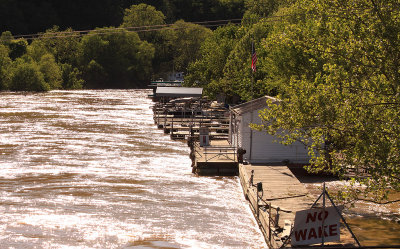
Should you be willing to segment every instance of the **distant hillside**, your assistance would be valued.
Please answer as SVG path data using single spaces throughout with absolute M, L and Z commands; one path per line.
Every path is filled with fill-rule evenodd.
M 152 0 L 148 1 L 142 0 L 78 0 L 60 1 L 38 0 L 33 1 L 29 0 L 2 0 L 0 3 L 0 32 L 5 31 L 10 31 L 14 34 L 27 34 L 41 32 L 56 25 L 62 29 L 71 28 L 75 30 L 92 29 L 97 27 L 112 26 L 118 26 L 122 21 L 124 9 L 134 4 L 144 3 L 155 6 L 158 10 L 162 11 L 167 18 L 167 22 L 172 23 L 180 19 L 187 21 L 217 20 L 235 18 L 242 18 L 244 11 L 244 0 L 162 0 Z

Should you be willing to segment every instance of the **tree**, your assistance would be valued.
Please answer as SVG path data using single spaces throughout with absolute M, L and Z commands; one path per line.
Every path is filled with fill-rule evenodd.
M 65 89 L 80 89 L 83 87 L 84 83 L 83 79 L 81 77 L 81 72 L 76 68 L 75 68 L 69 64 L 63 64 L 61 65 L 62 77 L 62 88 Z
M 246 12 L 249 13 L 255 14 L 255 16 L 260 17 L 265 17 L 269 16 L 273 13 L 278 10 L 279 5 L 285 1 L 271 0 L 245 0 L 245 4 Z
M 32 58 L 35 62 L 39 62 L 43 56 L 50 53 L 50 50 L 44 45 L 46 44 L 42 42 L 44 41 L 37 39 L 39 40 L 34 40 L 27 48 L 27 55 Z
M 155 7 L 143 3 L 138 5 L 132 5 L 129 9 L 125 9 L 123 20 L 121 27 L 123 27 L 133 31 L 143 29 L 148 29 L 150 30 L 164 27 L 166 18 L 161 11 L 157 11 Z M 150 31 L 145 32 L 138 32 L 140 38 L 149 42 L 153 44 L 156 40 L 158 32 Z
M 215 20 L 225 20 L 235 18 L 241 18 L 243 14 L 244 10 L 244 0 L 205 0 L 201 1 L 179 0 L 170 0 L 166 1 L 163 1 L 162 7 L 159 8 L 166 14 L 169 22 L 172 22 L 181 19 L 190 22 L 206 21 Z
M 126 9 L 121 27 L 123 27 L 131 31 L 137 31 L 140 38 L 150 43 L 154 46 L 155 50 L 155 54 L 153 60 L 153 68 L 155 72 L 159 72 L 163 70 L 164 65 L 170 61 L 171 59 L 165 45 L 167 41 L 163 35 L 159 30 L 167 27 L 165 20 L 166 18 L 162 12 L 157 10 L 153 6 L 141 3 L 143 4 L 133 5 L 128 9 Z
M 53 54 L 57 63 L 65 64 L 66 63 L 70 64 L 76 68 L 78 64 L 78 58 L 80 58 L 82 52 L 81 43 L 80 44 L 81 39 L 80 35 L 70 28 L 65 30 L 61 31 L 58 26 L 54 26 L 53 28 L 49 29 L 44 33 L 40 35 L 40 43 L 52 54 Z
M 250 100 L 264 95 L 268 93 L 261 80 L 265 77 L 265 70 L 262 66 L 263 62 L 263 56 L 262 56 L 264 48 L 260 44 L 261 39 L 267 36 L 270 31 L 270 24 L 266 22 L 260 22 L 250 27 L 241 27 L 238 31 L 237 40 L 232 51 L 229 55 L 224 70 L 224 76 L 221 82 L 224 86 L 223 88 L 228 97 L 234 98 L 238 98 L 242 100 Z M 252 42 L 257 53 L 257 72 L 252 72 L 251 68 L 252 46 Z
M 25 61 L 33 63 L 37 64 L 40 70 L 43 75 L 44 81 L 48 84 L 50 89 L 60 89 L 62 80 L 61 75 L 61 70 L 55 59 L 53 54 L 49 51 L 51 51 L 42 40 L 39 39 L 32 42 L 27 48 L 27 52 L 26 56 Z M 28 59 L 34 60 L 32 62 Z
M 5 46 L 0 44 L 0 90 L 4 90 L 8 89 L 8 87 L 10 80 L 11 75 L 10 74 L 10 68 L 12 64 L 12 60 L 9 58 L 8 53 L 9 55 L 9 51 L 8 47 Z
M 10 53 L 9 55 L 11 59 L 15 60 L 16 59 L 23 56 L 27 51 L 27 48 L 28 44 L 26 40 L 22 39 L 15 39 L 17 40 L 13 40 L 9 43 Z
M 80 62 L 83 73 L 83 77 L 86 82 L 88 87 L 105 88 L 131 88 L 145 85 L 150 78 L 151 70 L 151 64 L 154 54 L 154 49 L 152 45 L 146 42 L 141 41 L 139 37 L 136 33 L 124 31 L 120 31 L 116 32 L 113 28 L 105 29 L 97 29 L 86 36 L 82 38 L 82 55 Z
M 166 44 L 171 52 L 171 56 L 173 59 L 173 64 L 171 68 L 180 71 L 185 71 L 190 63 L 196 61 L 200 56 L 200 48 L 205 39 L 211 35 L 211 30 L 202 26 L 195 24 L 185 22 L 181 20 L 173 24 L 170 29 L 164 30 L 163 33 L 167 40 L 167 44 Z
M 9 46 L 14 38 L 13 37 L 11 32 L 9 31 L 5 31 L 4 33 L 3 31 L 0 37 L 0 44 L 4 45 L 8 47 L 9 47 Z
M 190 22 L 216 20 L 225 20 L 235 18 L 241 18 L 244 11 L 244 0 L 205 0 L 201 1 L 195 0 L 98 0 L 78 0 L 60 1 L 38 0 L 33 1 L 29 0 L 2 0 L 0 3 L 0 31 L 9 30 L 15 34 L 32 34 L 43 31 L 55 25 L 61 27 L 61 29 L 72 28 L 76 30 L 88 30 L 96 27 L 115 26 L 119 26 L 123 18 L 124 10 L 134 4 L 136 5 L 143 4 L 151 5 L 163 12 L 168 23 L 172 23 L 180 19 Z
M 397 1 L 369 0 L 342 1 L 338 0 L 321 0 L 317 1 L 303 0 L 294 5 L 287 20 L 265 40 L 264 45 L 271 53 L 268 61 L 275 72 L 281 71 L 285 72 L 287 80 L 279 97 L 281 101 L 279 105 L 270 104 L 261 114 L 264 124 L 258 127 L 278 136 L 287 144 L 299 140 L 309 147 L 311 158 L 309 170 L 314 171 L 326 171 L 343 176 L 350 171 L 355 172 L 354 182 L 365 184 L 364 194 L 373 193 L 376 200 L 386 197 L 389 189 L 400 190 L 400 118 L 400 87 L 399 83 L 400 27 L 399 19 L 400 9 Z M 274 48 L 282 48 L 278 50 L 283 59 L 274 61 Z M 285 64 L 294 62 L 302 66 L 289 67 Z
M 42 56 L 39 62 L 39 67 L 45 81 L 49 86 L 51 90 L 56 89 L 60 89 L 62 85 L 61 86 L 62 80 L 62 74 L 61 70 L 59 66 L 56 62 L 53 55 L 48 53 Z
M 33 59 L 41 65 L 41 71 L 44 73 L 45 79 L 50 85 L 52 89 L 56 89 L 60 88 L 67 89 L 81 89 L 84 83 L 81 73 L 77 67 L 79 66 L 79 60 L 82 56 L 82 49 L 80 36 L 70 28 L 60 32 L 59 27 L 55 26 L 53 28 L 49 29 L 43 34 L 41 34 L 40 38 L 33 41 L 28 48 L 28 52 Z
M 200 49 L 201 58 L 189 64 L 188 71 L 189 75 L 185 76 L 185 84 L 198 87 L 205 87 L 207 91 L 205 91 L 208 96 L 215 96 L 219 91 L 213 87 L 216 83 L 224 77 L 224 70 L 228 57 L 235 46 L 237 37 L 238 27 L 234 25 L 229 25 L 227 26 L 218 28 L 205 40 Z M 215 84 L 208 84 L 214 80 Z
M 35 63 L 31 63 L 27 62 L 22 59 L 18 59 L 18 60 L 14 62 L 15 66 L 12 76 L 10 84 L 10 90 L 17 91 L 46 91 L 50 90 L 50 86 L 45 82 L 43 75 L 40 71 L 40 68 Z

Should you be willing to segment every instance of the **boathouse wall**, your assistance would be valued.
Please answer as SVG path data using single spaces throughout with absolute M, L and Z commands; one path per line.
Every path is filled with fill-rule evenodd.
M 258 124 L 262 123 L 261 118 L 259 116 L 259 111 L 267 108 L 266 101 L 268 97 L 263 97 L 253 101 L 253 103 L 248 102 L 246 103 L 231 109 L 231 119 L 230 140 L 234 146 L 241 147 L 246 150 L 246 152 L 243 157 L 245 161 L 252 163 L 280 163 L 284 162 L 297 163 L 308 163 L 309 159 L 307 148 L 299 142 L 296 142 L 290 145 L 283 145 L 279 143 L 278 138 L 268 134 L 264 131 L 255 131 L 250 128 L 250 123 Z

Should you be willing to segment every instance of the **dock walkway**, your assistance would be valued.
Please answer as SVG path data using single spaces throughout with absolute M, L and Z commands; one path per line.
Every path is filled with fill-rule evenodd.
M 194 142 L 194 146 L 191 149 L 191 153 L 193 172 L 202 175 L 222 175 L 226 176 L 233 175 L 238 175 L 238 168 L 237 153 L 236 148 L 230 145 L 227 140 L 210 140 L 210 145 L 208 146 L 201 147 L 198 141 Z
M 303 210 L 310 209 L 316 198 L 309 193 L 305 187 L 291 171 L 287 166 L 271 165 L 247 165 L 239 164 L 239 175 L 243 191 L 258 222 L 262 233 L 263 233 L 267 243 L 270 248 L 281 248 L 284 240 L 290 236 L 291 227 L 292 227 L 296 212 Z M 325 243 L 328 245 L 342 247 L 354 247 L 354 241 L 348 230 L 341 226 L 341 241 L 338 243 Z M 263 192 L 257 192 L 257 183 L 262 183 Z M 285 247 L 290 247 L 290 244 Z
M 289 236 L 292 223 L 296 212 L 302 210 L 309 209 L 314 201 L 304 186 L 293 174 L 287 166 L 259 165 L 247 165 L 239 164 L 239 173 L 243 190 L 245 195 L 248 199 L 251 207 L 256 215 L 261 229 L 270 247 L 275 248 L 279 248 L 282 244 L 282 238 Z M 263 192 L 257 193 L 256 184 L 262 182 Z

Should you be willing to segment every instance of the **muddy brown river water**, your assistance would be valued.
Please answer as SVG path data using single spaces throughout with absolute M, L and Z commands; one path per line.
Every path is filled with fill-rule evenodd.
M 266 248 L 264 240 L 258 229 L 241 191 L 237 178 L 197 177 L 191 174 L 189 152 L 185 143 L 173 141 L 154 126 L 151 108 L 152 102 L 146 96 L 151 92 L 144 90 L 134 90 L 128 91 L 108 90 L 104 91 L 56 91 L 40 94 L 0 93 L 0 248 Z

